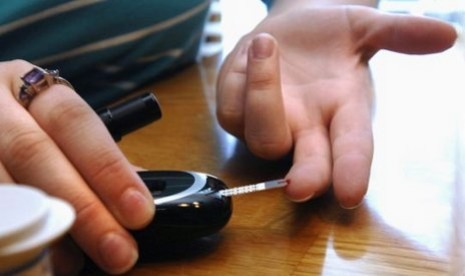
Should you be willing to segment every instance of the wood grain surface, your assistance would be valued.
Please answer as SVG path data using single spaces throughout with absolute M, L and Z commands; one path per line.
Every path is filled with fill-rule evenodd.
M 442 54 L 426 56 L 407 56 L 385 52 L 378 54 L 371 62 L 376 91 L 376 106 L 374 114 L 375 153 L 369 190 L 362 205 L 352 210 L 341 209 L 330 192 L 320 198 L 301 204 L 291 203 L 280 190 L 276 190 L 235 197 L 232 218 L 226 227 L 216 235 L 195 243 L 180 247 L 153 249 L 157 258 L 148 262 L 138 264 L 129 274 L 134 275 L 465 275 L 465 236 L 464 193 L 465 122 L 464 95 L 465 89 L 463 48 L 459 45 Z M 164 111 L 161 120 L 123 138 L 119 145 L 133 164 L 150 169 L 194 170 L 213 174 L 232 187 L 283 177 L 291 165 L 290 157 L 277 161 L 265 161 L 250 155 L 245 146 L 220 128 L 215 117 L 214 85 L 219 61 L 213 58 L 191 66 L 162 81 L 156 82 L 145 90 L 154 90 Z

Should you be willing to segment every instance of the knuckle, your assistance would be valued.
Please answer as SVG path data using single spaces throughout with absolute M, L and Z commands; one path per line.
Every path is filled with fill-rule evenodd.
M 18 129 L 10 130 L 5 148 L 4 156 L 6 160 L 6 163 L 11 165 L 14 167 L 27 166 L 28 162 L 38 162 L 37 158 L 42 155 L 42 159 L 49 155 L 44 152 L 49 148 L 49 144 L 50 142 L 48 136 L 44 133 L 38 130 L 34 130 Z
M 76 215 L 75 226 L 74 228 L 80 227 L 84 227 L 84 225 L 90 222 L 95 221 L 96 218 L 99 217 L 102 209 L 98 200 L 91 200 L 93 201 L 89 201 L 84 204 L 80 204 L 76 201 L 73 205 L 76 210 Z M 80 230 L 78 229 L 74 229 L 78 231 Z
M 18 75 L 22 75 L 34 66 L 30 63 L 21 59 L 13 59 L 15 60 L 4 61 L 0 62 L 0 78 L 3 79 L 2 84 L 5 88 L 12 91 L 16 91 L 20 85 Z
M 23 59 L 15 59 L 11 61 L 13 64 L 19 67 L 24 67 L 24 68 L 32 66 L 33 65 L 29 62 Z
M 252 75 L 248 80 L 248 88 L 251 89 L 262 90 L 267 89 L 276 85 L 276 81 L 274 77 L 273 73 L 269 72 L 261 71 L 263 72 L 257 72 Z
M 85 118 L 89 117 L 91 112 L 81 104 L 75 100 L 67 99 L 63 100 L 52 109 L 48 115 L 49 123 L 54 126 L 59 126 L 64 124 L 69 125 L 69 122 L 76 122 L 78 118 L 79 122 L 86 122 Z
M 114 150 L 110 149 L 102 149 L 95 153 L 97 154 L 95 155 L 100 157 L 92 160 L 92 167 L 91 165 L 92 170 L 89 174 L 89 181 L 96 183 L 104 183 L 109 181 L 105 181 L 108 177 L 110 175 L 118 179 L 118 174 L 122 174 L 122 173 L 126 172 L 124 159 L 118 154 L 116 154 Z
M 22 59 L 13 59 L 15 60 L 11 60 L 0 62 L 0 70 L 2 77 L 5 77 L 13 76 L 17 77 L 16 74 L 22 74 L 26 72 L 31 69 L 33 65 L 27 61 Z M 8 83 L 11 85 L 12 89 L 15 83 L 10 77 L 10 81 Z
M 12 66 L 16 68 L 29 68 L 33 65 L 31 63 L 25 60 L 21 59 L 15 59 L 7 61 L 1 63 L 5 65 L 8 67 Z
M 250 150 L 256 155 L 262 158 L 272 160 L 277 159 L 284 156 L 288 152 L 288 148 L 286 144 L 281 141 L 276 140 L 272 138 L 257 138 L 253 139 L 247 138 L 247 144 Z

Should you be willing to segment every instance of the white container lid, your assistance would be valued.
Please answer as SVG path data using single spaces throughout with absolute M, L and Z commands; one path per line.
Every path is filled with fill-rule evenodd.
M 26 230 L 34 227 L 42 221 L 47 214 L 49 209 L 49 203 L 44 193 L 38 190 L 15 185 L 4 185 L 0 184 L 0 247 L 1 247 L 11 240 L 14 240 L 14 237 L 19 235 Z
M 74 210 L 70 204 L 60 199 L 51 197 L 46 194 L 42 191 L 36 188 L 24 185 L 14 184 L 0 184 L 0 268 L 5 265 L 1 260 L 18 259 L 14 256 L 27 256 L 32 252 L 40 251 L 48 247 L 48 245 L 66 233 L 72 225 L 75 219 L 75 214 Z

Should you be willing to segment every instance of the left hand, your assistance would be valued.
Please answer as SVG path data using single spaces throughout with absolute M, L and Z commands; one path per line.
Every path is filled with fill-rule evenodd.
M 75 243 L 102 269 L 107 273 L 114 274 L 126 272 L 133 267 L 138 257 L 137 243 L 127 229 L 141 229 L 153 219 L 154 211 L 153 197 L 132 166 L 115 143 L 101 119 L 79 95 L 69 87 L 61 84 L 54 84 L 37 94 L 26 109 L 15 99 L 23 81 L 19 78 L 36 66 L 24 60 L 0 61 L 0 183 L 20 183 L 36 187 L 53 196 L 68 201 L 76 210 L 76 220 L 70 231 Z M 64 244 L 58 244 L 54 248 L 57 273 L 63 272 L 68 275 L 74 269 L 79 269 L 78 263 L 73 261 L 77 251 Z
M 269 15 L 249 34 L 242 38 L 225 61 L 218 80 L 217 112 L 220 123 L 225 129 L 238 137 L 243 138 L 252 152 L 261 157 L 271 159 L 282 157 L 293 150 L 294 156 L 293 165 L 286 178 L 291 182 L 285 190 L 292 200 L 304 201 L 325 192 L 332 181 L 335 194 L 342 207 L 350 208 L 359 204 L 367 190 L 373 153 L 372 120 L 373 90 L 368 63 L 371 57 L 381 48 L 411 54 L 423 54 L 441 51 L 451 46 L 456 38 L 456 31 L 446 23 L 426 18 L 382 13 L 372 8 L 358 6 L 326 6 L 316 7 L 311 5 L 288 10 L 284 13 Z

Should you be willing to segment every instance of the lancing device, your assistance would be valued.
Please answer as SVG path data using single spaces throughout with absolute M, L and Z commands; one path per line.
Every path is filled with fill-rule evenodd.
M 150 254 L 154 249 L 154 245 L 161 243 L 176 243 L 190 241 L 216 233 L 228 223 L 232 213 L 232 203 L 231 196 L 283 187 L 287 184 L 287 180 L 281 179 L 228 189 L 225 183 L 216 177 L 204 173 L 188 171 L 152 171 L 137 172 L 146 185 L 153 196 L 156 207 L 156 218 L 144 229 L 132 232 L 138 242 L 141 254 Z M 119 141 L 122 136 L 153 122 L 162 117 L 161 109 L 155 96 L 151 92 L 129 99 L 117 105 L 103 109 L 97 112 L 115 140 Z
M 98 111 L 96 111 L 108 129 L 115 141 L 120 141 L 123 136 L 147 125 L 161 118 L 162 114 L 160 106 L 154 94 L 150 93 L 147 93 L 130 98 L 123 102 L 113 106 L 107 107 Z

